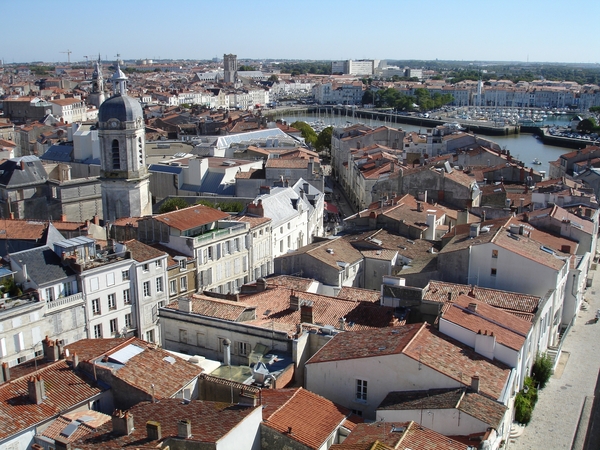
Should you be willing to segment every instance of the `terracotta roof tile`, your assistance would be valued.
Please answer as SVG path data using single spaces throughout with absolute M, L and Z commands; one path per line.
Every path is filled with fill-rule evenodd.
M 108 423 L 102 426 L 98 431 L 79 440 L 73 446 L 80 449 L 92 449 L 151 448 L 156 449 L 158 444 L 170 438 L 176 438 L 178 434 L 177 422 L 183 419 L 189 420 L 191 425 L 191 436 L 187 441 L 213 445 L 230 432 L 252 413 L 257 409 L 253 407 L 247 407 L 225 403 L 202 401 L 183 402 L 179 399 L 172 399 L 168 398 L 154 403 L 142 402 L 130 409 L 129 413 L 133 416 L 134 428 L 130 435 L 119 436 L 112 433 L 112 424 Z M 147 439 L 146 422 L 153 421 L 160 423 L 162 436 L 161 441 Z
M 417 335 L 404 350 L 404 354 L 464 385 L 470 385 L 472 376 L 478 375 L 480 379 L 480 392 L 495 399 L 499 398 L 505 386 L 510 374 L 510 368 L 503 364 L 483 357 L 466 345 L 444 335 L 427 324 Z
M 233 321 L 238 321 L 244 312 L 255 309 L 255 307 L 248 305 L 244 303 L 226 300 L 214 298 L 197 294 L 190 297 L 192 309 L 194 314 L 226 320 Z M 179 304 L 177 300 L 165 306 L 170 309 L 179 309 Z
M 284 434 L 289 438 L 297 441 L 312 449 L 319 449 L 333 433 L 336 429 L 340 427 L 351 413 L 351 411 L 303 388 L 292 389 L 292 396 L 283 395 L 271 390 L 263 390 L 262 396 L 263 402 L 269 404 L 271 393 L 274 392 L 273 396 L 276 403 L 282 403 L 274 413 L 271 406 L 268 410 L 263 410 L 263 420 L 264 425 Z M 291 433 L 287 432 L 291 427 Z
M 493 333 L 498 343 L 503 345 L 516 351 L 520 351 L 531 328 L 532 324 L 509 313 L 489 305 L 472 297 L 463 294 L 452 301 L 452 306 L 443 314 L 442 319 L 467 329 L 475 333 L 482 332 L 486 334 Z M 477 310 L 473 311 L 468 308 L 470 304 L 474 304 Z
M 448 302 L 448 294 L 451 294 L 451 298 L 455 298 L 462 293 L 472 292 L 474 298 L 495 307 L 510 312 L 533 314 L 536 312 L 540 301 L 539 297 L 530 295 L 474 286 L 470 286 L 452 283 L 437 281 L 430 281 L 424 293 L 424 300 L 443 302 Z
M 131 253 L 133 259 L 138 262 L 143 262 L 158 258 L 165 256 L 166 252 L 160 250 L 160 249 L 150 246 L 139 241 L 134 239 L 124 242 L 127 248 Z
M 331 450 L 349 450 L 362 449 L 366 450 L 377 449 L 390 449 L 431 450 L 469 450 L 467 445 L 445 436 L 411 421 L 412 422 L 391 423 L 381 422 L 358 424 L 342 444 L 331 446 Z
M 45 384 L 45 397 L 41 404 L 34 404 L 28 397 L 28 376 L 12 379 L 7 383 L 0 385 L 0 414 L 3 418 L 0 422 L 0 439 L 6 438 L 22 431 L 36 424 L 46 421 L 75 406 L 101 393 L 104 389 L 97 385 L 80 371 L 73 371 L 66 360 L 61 360 L 43 368 L 32 374 L 41 377 Z
M 176 229 L 182 231 L 188 230 L 228 218 L 230 215 L 213 208 L 202 205 L 197 205 L 191 207 L 162 214 L 156 215 L 151 218 L 143 220 L 156 220 Z

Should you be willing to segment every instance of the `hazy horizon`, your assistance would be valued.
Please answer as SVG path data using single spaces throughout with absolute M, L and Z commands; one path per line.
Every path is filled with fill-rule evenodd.
M 67 63 L 69 50 L 71 63 L 92 59 L 115 60 L 118 53 L 122 59 L 209 60 L 227 53 L 237 54 L 239 59 L 302 60 L 329 60 L 362 59 L 519 63 L 596 64 L 600 61 L 600 49 L 595 45 L 595 18 L 600 14 L 600 2 L 582 1 L 573 12 L 567 4 L 554 0 L 521 2 L 510 0 L 499 3 L 458 0 L 454 2 L 427 0 L 417 3 L 404 0 L 377 0 L 367 3 L 356 0 L 332 1 L 306 0 L 302 3 L 290 4 L 267 0 L 259 4 L 237 0 L 213 2 L 186 0 L 166 2 L 155 0 L 127 0 L 109 8 L 100 3 L 60 0 L 51 3 L 40 0 L 7 1 L 3 6 L 5 44 L 0 47 L 0 57 L 6 64 L 39 61 L 57 63 Z M 39 20 L 51 14 L 52 19 Z

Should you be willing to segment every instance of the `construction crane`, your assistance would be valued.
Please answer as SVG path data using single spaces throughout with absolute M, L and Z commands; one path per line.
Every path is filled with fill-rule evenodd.
M 68 62 L 70 65 L 70 54 L 73 52 L 69 50 L 65 51 L 63 51 L 59 53 L 64 53 L 68 54 Z

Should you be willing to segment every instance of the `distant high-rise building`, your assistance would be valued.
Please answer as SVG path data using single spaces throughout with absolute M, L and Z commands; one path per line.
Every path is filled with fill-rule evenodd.
M 234 83 L 237 78 L 237 72 L 238 68 L 237 61 L 237 55 L 229 54 L 224 54 L 224 82 L 229 83 Z

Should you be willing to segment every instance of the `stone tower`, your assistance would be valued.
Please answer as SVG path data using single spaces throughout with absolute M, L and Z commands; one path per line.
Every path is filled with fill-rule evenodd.
M 145 158 L 145 126 L 143 118 L 142 108 L 137 100 L 128 96 L 126 90 L 126 77 L 117 63 L 117 69 L 112 78 L 114 86 L 114 95 L 102 103 L 99 110 L 98 119 L 98 134 L 100 146 L 101 171 L 100 176 L 102 191 L 103 217 L 105 221 L 112 221 L 124 217 L 139 217 L 151 214 L 151 202 L 149 188 L 149 174 L 147 170 Z
M 104 86 L 104 81 L 102 73 L 100 54 L 98 59 L 95 63 L 95 69 L 92 76 L 92 91 L 88 97 L 88 102 L 98 108 L 103 103 L 105 99 Z
M 237 59 L 237 55 L 229 54 L 224 54 L 224 83 L 234 83 L 237 79 L 237 72 L 238 68 Z

